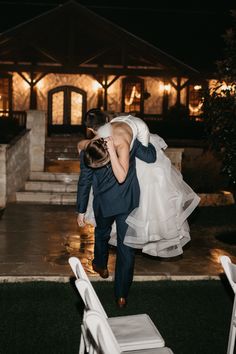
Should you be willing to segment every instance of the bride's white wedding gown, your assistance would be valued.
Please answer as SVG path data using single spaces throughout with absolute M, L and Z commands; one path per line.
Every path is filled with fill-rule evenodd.
M 188 217 L 198 205 L 200 198 L 183 179 L 182 174 L 174 167 L 164 151 L 167 147 L 165 141 L 156 134 L 150 134 L 147 126 L 144 121 L 139 118 L 129 115 L 114 118 L 111 122 L 100 128 L 98 131 L 99 136 L 104 137 L 111 135 L 111 123 L 120 121 L 126 123 L 131 127 L 133 134 L 132 146 L 134 139 L 137 138 L 143 145 L 147 146 L 149 141 L 155 146 L 157 154 L 156 162 L 150 164 L 136 158 L 136 167 L 140 188 L 140 198 L 139 207 L 133 210 L 126 220 L 128 227 L 124 241 L 125 244 L 133 248 L 142 249 L 142 252 L 152 256 L 165 257 L 174 257 L 183 253 L 183 246 L 190 241 L 189 226 L 187 220 Z M 88 222 L 95 224 L 92 215 L 92 193 L 91 195 L 86 216 Z M 114 226 L 109 244 L 116 245 L 116 241 L 115 224 Z

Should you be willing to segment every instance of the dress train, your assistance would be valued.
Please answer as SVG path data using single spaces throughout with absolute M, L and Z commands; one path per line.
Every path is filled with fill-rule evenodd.
M 188 217 L 198 205 L 200 198 L 183 179 L 182 175 L 172 164 L 170 160 L 163 151 L 167 146 L 162 138 L 155 134 L 150 134 L 150 142 L 155 146 L 157 153 L 157 159 L 155 163 L 148 164 L 136 158 L 136 164 L 137 174 L 140 186 L 140 200 L 139 207 L 135 209 L 131 212 L 126 220 L 128 227 L 124 241 L 126 245 L 134 248 L 141 249 L 143 253 L 153 256 L 164 257 L 175 257 L 183 253 L 183 246 L 187 244 L 190 240 L 189 226 L 187 220 Z M 113 228 L 110 243 L 116 246 L 115 228 Z

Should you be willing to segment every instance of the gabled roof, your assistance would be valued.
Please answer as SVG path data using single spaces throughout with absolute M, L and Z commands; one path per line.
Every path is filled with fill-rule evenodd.
M 162 75 L 196 75 L 198 71 L 143 40 L 130 33 L 74 1 L 69 1 L 61 5 L 5 32 L 0 35 L 0 70 L 18 71 L 55 72 L 68 72 L 101 73 L 116 74 L 124 71 L 128 73 L 146 71 Z

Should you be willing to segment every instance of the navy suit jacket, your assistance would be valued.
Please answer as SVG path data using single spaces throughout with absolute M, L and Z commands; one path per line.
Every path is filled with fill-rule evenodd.
M 90 190 L 92 185 L 94 198 L 93 203 L 94 214 L 97 215 L 101 213 L 103 217 L 107 217 L 124 213 L 129 213 L 139 205 L 140 190 L 136 172 L 136 164 L 135 157 L 136 157 L 148 163 L 153 163 L 156 159 L 156 151 L 153 145 L 149 144 L 147 147 L 143 146 L 137 139 L 134 142 L 130 155 L 129 168 L 127 176 L 123 183 L 119 183 L 114 175 L 110 164 L 100 168 L 94 169 L 87 167 L 84 162 L 84 155 L 81 151 L 80 158 L 80 166 L 81 170 L 78 183 L 77 196 L 77 212 L 81 213 L 85 213 L 87 208 Z

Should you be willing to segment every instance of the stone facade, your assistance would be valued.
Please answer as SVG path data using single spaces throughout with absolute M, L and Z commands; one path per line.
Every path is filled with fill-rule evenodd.
M 45 138 L 46 134 L 46 116 L 44 112 L 31 110 L 27 112 L 27 126 L 28 130 L 23 134 L 19 136 L 9 144 L 0 144 L 0 207 L 5 207 L 6 203 L 15 200 L 16 192 L 23 188 L 26 180 L 27 180 L 31 171 L 44 171 Z
M 165 152 L 166 152 L 166 154 L 169 158 L 174 166 L 180 171 L 181 171 L 182 161 L 182 157 L 184 150 L 183 148 L 167 148 Z
M 14 141 L 10 144 L 4 144 L 0 145 L 0 206 L 4 207 L 8 201 L 9 202 L 15 200 L 15 194 L 17 190 L 23 188 L 26 179 L 28 178 L 30 170 L 29 145 L 29 132 L 24 133 L 26 134 L 20 136 L 16 141 Z
M 6 202 L 6 153 L 7 145 L 5 144 L 0 144 L 0 208 L 5 206 Z
M 47 112 L 48 104 L 48 92 L 53 89 L 60 86 L 73 86 L 86 92 L 86 110 L 97 107 L 99 91 L 98 81 L 90 75 L 68 74 L 48 74 L 37 83 L 37 106 L 39 110 Z M 162 78 L 156 77 L 139 77 L 144 80 L 144 91 L 150 94 L 148 98 L 144 100 L 144 114 L 157 114 L 161 115 L 163 108 L 163 88 L 164 82 Z M 28 110 L 29 108 L 30 87 L 26 81 L 16 73 L 13 73 L 13 110 Z M 108 89 L 107 95 L 108 111 L 117 112 L 121 112 L 122 108 L 122 80 L 126 76 L 120 76 Z M 170 90 L 168 94 L 169 100 L 168 107 L 172 106 L 176 103 L 177 97 L 177 92 L 175 88 L 170 85 Z M 180 100 L 182 104 L 186 104 L 186 87 L 180 91 Z M 114 78 L 114 76 L 108 76 L 108 82 L 111 82 Z M 183 77 L 181 81 L 181 85 L 187 80 Z M 171 78 L 173 83 L 177 83 L 175 78 Z M 28 77 L 26 72 L 24 77 Z
M 45 149 L 46 124 L 46 117 L 45 112 L 33 110 L 27 111 L 27 127 L 30 131 L 30 171 L 44 171 Z

